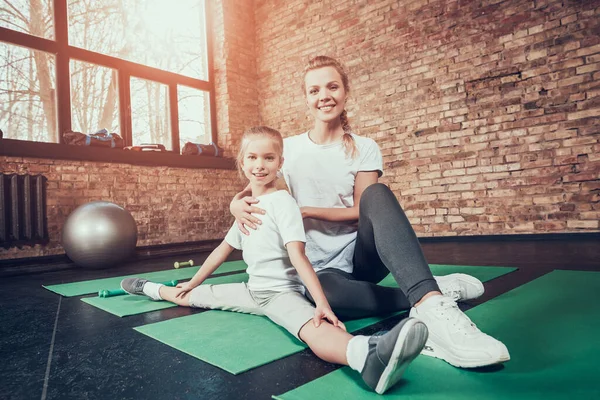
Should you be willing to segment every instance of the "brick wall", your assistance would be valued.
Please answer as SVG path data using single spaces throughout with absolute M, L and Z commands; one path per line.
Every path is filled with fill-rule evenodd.
M 63 225 L 69 215 L 77 206 L 96 200 L 110 201 L 127 209 L 136 220 L 138 231 L 138 246 L 172 243 L 220 238 L 232 222 L 227 205 L 241 184 L 235 171 L 174 168 L 156 168 L 124 164 L 70 161 L 46 159 L 26 159 L 7 157 L 2 169 L 7 173 L 21 173 L 42 174 L 47 177 L 47 214 L 50 243 L 44 246 L 2 249 L 0 258 L 29 257 L 64 253 L 60 241 Z
M 175 243 L 222 238 L 233 221 L 228 206 L 233 195 L 242 188 L 243 184 L 236 171 L 230 170 L 173 168 L 139 166 L 124 164 L 68 161 L 64 160 L 2 157 L 0 161 L 0 172 L 42 174 L 48 178 L 47 192 L 49 245 L 4 249 L 0 247 L 0 259 L 20 258 L 64 253 L 60 240 L 63 225 L 69 214 L 78 206 L 94 200 L 110 201 L 122 206 L 132 213 L 138 227 L 138 246 Z M 256 90 L 256 69 L 254 55 L 254 27 L 252 2 L 238 2 L 233 0 L 214 1 L 212 13 L 217 116 L 217 127 L 219 144 L 225 147 L 225 156 L 231 157 L 235 155 L 239 134 L 250 125 L 258 123 L 258 110 Z
M 241 133 L 250 126 L 257 125 L 259 121 L 257 88 L 255 30 L 253 1 L 225 0 L 213 1 L 214 18 L 213 22 L 214 30 L 214 60 L 219 141 L 227 149 L 226 156 L 235 157 Z
M 343 60 L 350 72 L 352 90 L 348 108 L 350 119 L 358 133 L 376 139 L 384 154 L 384 182 L 394 190 L 419 235 L 428 236 L 599 231 L 600 211 L 600 1 L 510 0 L 465 1 L 437 0 L 399 1 L 382 0 L 364 1 L 326 0 L 316 2 L 256 0 L 259 112 L 264 123 L 280 128 L 285 135 L 296 134 L 312 126 L 300 89 L 302 67 L 309 57 L 325 53 Z

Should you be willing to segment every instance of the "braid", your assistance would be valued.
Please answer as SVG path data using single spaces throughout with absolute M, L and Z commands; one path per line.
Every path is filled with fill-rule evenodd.
M 351 134 L 352 130 L 347 116 L 347 112 L 345 109 L 340 115 L 341 124 L 344 132 L 343 139 L 343 143 L 345 150 L 346 156 L 352 159 L 356 158 L 358 154 L 358 149 L 356 145 L 355 141 Z
M 352 132 L 352 129 L 349 123 L 348 117 L 347 116 L 347 112 L 345 109 L 340 115 L 341 124 L 345 134 L 348 133 Z

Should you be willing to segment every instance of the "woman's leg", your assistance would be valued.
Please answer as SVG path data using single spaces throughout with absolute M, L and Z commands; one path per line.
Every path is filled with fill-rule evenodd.
M 317 272 L 322 287 L 330 305 L 337 316 L 343 319 L 354 319 L 389 313 L 408 309 L 412 306 L 400 288 L 378 286 L 372 282 L 356 280 L 352 275 L 335 268 L 328 268 Z M 307 290 L 306 295 L 309 300 L 314 303 L 310 294 Z
M 392 192 L 384 184 L 376 184 L 368 187 L 363 193 L 360 206 L 358 236 L 355 251 L 353 275 L 358 279 L 377 280 L 388 270 L 394 277 L 400 288 L 406 295 L 412 306 L 410 316 L 418 318 L 428 326 L 430 336 L 423 354 L 443 359 L 453 365 L 460 367 L 479 367 L 503 362 L 509 360 L 510 356 L 505 345 L 480 331 L 458 307 L 452 298 L 441 296 L 439 287 L 432 275 L 413 229 Z
M 334 268 L 323 269 L 317 273 L 324 291 L 334 312 L 343 318 L 360 318 L 408 309 L 430 294 L 439 294 L 439 288 L 424 257 L 416 235 L 393 193 L 384 184 L 373 184 L 365 190 L 361 198 L 358 231 L 354 254 L 354 270 L 351 275 Z M 400 288 L 392 288 L 375 285 L 391 272 Z M 313 301 L 308 292 L 307 297 Z
M 425 259 L 417 237 L 395 196 L 387 186 L 379 183 L 369 186 L 363 193 L 361 199 L 359 213 L 358 235 L 355 248 L 353 276 L 359 280 L 378 282 L 390 272 L 408 299 L 409 303 L 413 306 L 430 293 L 440 294 L 440 290 Z

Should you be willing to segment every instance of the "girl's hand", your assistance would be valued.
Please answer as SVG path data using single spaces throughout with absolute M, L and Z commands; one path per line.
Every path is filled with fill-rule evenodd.
M 315 315 L 313 321 L 315 327 L 319 327 L 322 320 L 328 320 L 332 325 L 337 327 L 345 331 L 346 331 L 346 327 L 336 316 L 328 305 L 317 305 L 315 311 Z
M 265 214 L 265 211 L 261 208 L 253 206 L 253 204 L 257 204 L 259 200 L 251 196 L 246 196 L 242 197 L 246 192 L 242 192 L 234 197 L 230 204 L 230 212 L 235 218 L 239 229 L 244 235 L 249 235 L 249 231 L 245 228 L 248 227 L 254 230 L 262 223 L 260 219 L 251 214 Z
M 176 285 L 176 288 L 179 289 L 175 294 L 176 299 L 177 298 L 182 298 L 189 292 L 197 286 L 193 285 L 188 282 L 184 282 L 186 283 L 181 283 Z

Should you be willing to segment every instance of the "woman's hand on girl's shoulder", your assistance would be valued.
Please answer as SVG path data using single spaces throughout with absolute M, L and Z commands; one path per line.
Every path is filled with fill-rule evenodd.
M 311 210 L 312 212 L 312 207 L 311 207 L 303 206 L 305 207 L 300 207 L 301 214 L 303 219 L 310 218 L 312 217 Z
M 235 217 L 238 228 L 244 235 L 249 235 L 249 232 L 246 227 L 256 230 L 257 226 L 263 222 L 260 219 L 252 214 L 259 214 L 264 215 L 266 210 L 252 205 L 257 204 L 259 200 L 251 196 L 240 197 L 236 196 L 230 203 L 230 212 Z

